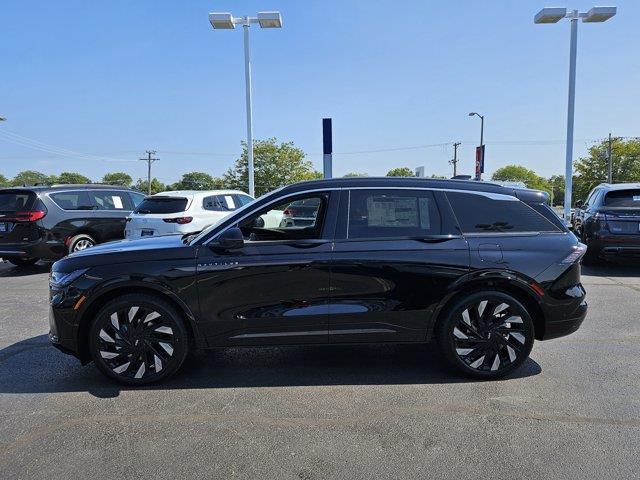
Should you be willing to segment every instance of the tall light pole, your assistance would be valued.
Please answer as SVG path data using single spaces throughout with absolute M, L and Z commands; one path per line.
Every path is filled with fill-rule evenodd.
M 577 27 L 579 17 L 585 23 L 603 22 L 616 15 L 617 7 L 593 7 L 587 12 L 582 13 L 577 10 L 569 11 L 565 8 L 552 7 L 543 9 L 534 16 L 534 23 L 541 24 L 556 23 L 565 17 L 571 21 L 570 36 L 570 53 L 568 99 L 566 145 L 565 178 L 564 218 L 567 225 L 571 223 L 570 214 L 572 201 L 572 172 L 574 116 L 576 63 L 577 43 Z
M 480 168 L 476 168 L 476 179 L 477 181 L 481 180 L 481 175 L 484 168 L 484 149 L 483 138 L 484 120 L 484 116 L 476 112 L 471 112 L 468 114 L 471 118 L 473 116 L 477 116 L 481 119 L 480 140 Z
M 235 29 L 235 25 L 242 25 L 244 29 L 244 49 L 245 71 L 246 103 L 247 129 L 248 171 L 248 182 L 249 194 L 255 197 L 254 171 L 252 124 L 252 103 L 251 80 L 250 47 L 249 49 L 249 28 L 251 24 L 259 24 L 261 28 L 282 28 L 282 22 L 281 14 L 275 11 L 273 12 L 259 12 L 256 18 L 247 16 L 239 17 L 235 17 L 230 13 L 209 13 L 209 21 L 214 29 Z

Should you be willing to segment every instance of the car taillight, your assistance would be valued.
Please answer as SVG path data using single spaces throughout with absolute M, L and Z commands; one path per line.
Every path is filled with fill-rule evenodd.
M 31 222 L 39 220 L 45 217 L 47 212 L 42 210 L 35 210 L 37 211 L 17 212 L 13 220 L 17 222 Z
M 565 259 L 560 262 L 562 264 L 572 264 L 576 262 L 585 254 L 587 250 L 587 246 L 580 242 L 577 246 L 573 247 L 572 251 Z
M 185 224 L 190 223 L 193 219 L 193 217 L 178 217 L 176 218 L 167 218 L 163 219 L 164 222 L 169 223 Z

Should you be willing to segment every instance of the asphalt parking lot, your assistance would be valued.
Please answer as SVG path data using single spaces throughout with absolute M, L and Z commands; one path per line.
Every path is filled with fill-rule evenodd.
M 640 267 L 605 266 L 582 271 L 591 310 L 582 328 L 570 337 L 535 344 L 530 361 L 506 380 L 490 382 L 469 381 L 455 376 L 431 349 L 421 346 L 301 347 L 217 350 L 190 359 L 181 372 L 167 383 L 143 389 L 127 389 L 105 380 L 91 365 L 84 366 L 47 345 L 47 266 L 38 266 L 21 273 L 4 262 L 0 267 L 0 479 L 174 478 L 275 478 L 280 479 L 369 478 L 638 478 L 640 442 Z

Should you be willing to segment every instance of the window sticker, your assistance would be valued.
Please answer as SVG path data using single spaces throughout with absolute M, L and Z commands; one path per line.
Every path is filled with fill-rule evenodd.
M 418 226 L 418 212 L 415 198 L 389 197 L 369 197 L 367 200 L 368 226 Z
M 227 207 L 230 209 L 235 209 L 236 207 L 232 196 L 228 195 L 225 195 L 224 197 L 227 204 Z
M 122 209 L 124 208 L 123 203 L 121 197 L 117 196 L 111 196 L 115 209 Z

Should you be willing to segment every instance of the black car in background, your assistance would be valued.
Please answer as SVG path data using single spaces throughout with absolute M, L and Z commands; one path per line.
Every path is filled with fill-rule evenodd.
M 65 185 L 22 187 L 15 187 L 0 189 L 0 256 L 17 266 L 32 265 L 40 259 L 51 260 L 58 259 L 72 252 L 82 250 L 100 243 L 123 238 L 126 219 L 136 205 L 144 199 L 144 195 L 121 187 L 89 184 L 90 185 Z
M 580 259 L 586 249 L 547 206 L 545 193 L 477 182 L 407 178 L 348 178 L 305 182 L 281 188 L 231 213 L 227 218 L 198 234 L 113 242 L 71 254 L 53 265 L 50 280 L 50 340 L 56 347 L 79 358 L 83 364 L 92 361 L 108 377 L 134 385 L 162 380 L 179 369 L 189 350 L 223 346 L 243 346 L 436 341 L 445 358 L 465 375 L 481 378 L 497 378 L 514 370 L 529 356 L 534 340 L 545 340 L 573 333 L 585 318 L 587 307 L 580 277 Z M 317 205 L 310 224 L 266 228 L 263 217 L 300 203 Z
M 592 190 L 584 202 L 580 201 L 576 202 L 576 209 L 574 213 L 574 228 L 578 236 L 588 247 L 585 262 L 612 259 L 640 259 L 640 183 L 621 183 L 619 184 L 600 184 Z

